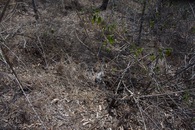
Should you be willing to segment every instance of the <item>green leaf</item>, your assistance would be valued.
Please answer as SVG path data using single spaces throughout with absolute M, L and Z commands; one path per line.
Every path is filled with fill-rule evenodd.
M 160 14 L 159 12 L 155 12 L 157 13 L 155 14 L 157 18 L 161 15 Z
M 102 22 L 102 18 L 100 17 L 98 17 L 97 23 L 100 24 Z
M 167 48 L 166 50 L 165 48 L 165 52 L 166 56 L 170 56 L 172 53 L 172 49 L 171 48 Z
M 107 28 L 109 32 L 113 32 L 116 27 L 116 25 L 115 24 L 111 24 L 107 26 L 109 27 Z
M 183 96 L 183 100 L 187 102 L 189 101 L 190 96 L 189 92 L 185 92 Z
M 110 48 L 106 48 L 106 50 L 109 54 L 111 51 L 111 49 Z
M 195 34 L 195 27 L 194 25 L 191 29 L 192 33 Z
M 144 49 L 142 48 L 138 48 L 135 53 L 136 56 L 138 56 L 142 53 Z
M 150 28 L 154 28 L 154 24 L 155 24 L 154 20 L 150 20 Z
M 156 57 L 153 53 L 150 57 L 150 60 L 153 61 L 157 58 Z
M 93 15 L 92 22 L 93 25 L 96 21 L 97 16 L 95 15 Z
M 157 51 L 159 51 L 159 57 L 162 61 L 163 57 L 163 50 L 161 48 Z
M 114 35 L 108 35 L 107 38 L 109 42 L 111 45 L 114 44 L 115 40 L 113 36 Z

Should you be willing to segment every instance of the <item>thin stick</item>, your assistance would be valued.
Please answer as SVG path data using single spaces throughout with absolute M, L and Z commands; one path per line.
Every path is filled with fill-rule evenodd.
M 139 31 L 137 42 L 138 47 L 139 46 L 141 42 L 141 36 L 143 27 L 144 17 L 146 5 L 146 0 L 145 0 L 143 4 L 142 14 L 140 26 Z
M 38 11 L 36 5 L 35 0 L 32 0 L 33 9 L 35 14 L 35 19 L 38 20 L 39 19 L 38 15 Z
M 24 87 L 19 79 L 17 74 L 14 69 L 12 64 L 9 60 L 8 55 L 7 57 L 6 52 L 4 48 L 3 49 L 3 45 L 7 45 L 5 44 L 5 40 L 1 38 L 2 42 L 2 44 L 0 44 L 0 48 L 1 54 L 3 58 L 3 59 L 9 67 L 11 71 L 14 78 L 18 84 L 20 89 L 21 89 L 21 90 L 27 101 L 31 107 L 36 116 L 41 123 L 44 130 L 46 130 L 47 129 L 44 123 L 41 119 L 34 107 L 31 102 L 29 98 L 23 88 L 24 88 Z M 0 16 L 0 24 L 2 21 L 3 17 L 5 14 L 5 12 L 10 2 L 10 0 L 7 0 L 6 5 L 4 7 L 2 12 Z M 31 0 L 33 1 L 35 0 Z
M 85 47 L 94 55 L 96 54 L 82 41 L 79 37 L 76 31 L 75 30 L 75 35 L 80 43 Z
M 182 93 L 189 91 L 195 91 L 195 88 L 191 88 L 193 89 L 188 89 L 174 92 L 164 93 L 160 94 L 146 95 L 138 96 L 138 98 L 146 98 L 153 97 L 164 96 L 171 95 L 175 94 Z
M 7 0 L 6 5 L 4 7 L 0 17 L 0 24 L 1 22 L 3 17 L 8 6 L 10 2 L 10 0 Z
M 129 62 L 127 66 L 124 70 L 121 77 L 120 76 L 120 80 L 115 91 L 115 94 L 117 94 L 118 90 L 119 89 L 122 82 L 123 78 L 125 75 L 125 74 L 127 71 L 131 66 L 132 65 L 130 61 Z
M 140 105 L 138 99 L 137 100 L 134 96 L 133 98 L 135 102 L 136 103 L 141 115 L 142 121 L 144 125 L 144 130 L 147 130 L 146 124 L 144 118 L 142 111 L 143 111 L 143 110 Z
M 12 73 L 15 78 L 15 79 L 19 86 L 21 90 L 27 101 L 31 107 L 33 111 L 37 117 L 39 121 L 40 121 L 42 125 L 44 130 L 46 130 L 47 129 L 45 125 L 38 114 L 31 102 L 29 98 L 23 88 L 24 88 L 15 71 L 13 68 L 13 66 L 11 62 L 9 60 L 8 56 L 7 56 L 5 51 L 3 47 L 1 45 L 0 47 L 2 54 L 3 57 L 5 61 L 9 67 L 12 72 Z
M 191 4 L 189 3 L 191 9 L 194 17 L 195 19 L 195 13 Z

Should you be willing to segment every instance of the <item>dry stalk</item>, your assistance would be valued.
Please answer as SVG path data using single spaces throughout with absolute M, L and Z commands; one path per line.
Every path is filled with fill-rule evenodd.
M 189 5 L 192 11 L 194 17 L 195 19 L 195 13 L 193 8 L 190 2 L 189 1 Z
M 85 47 L 94 55 L 96 54 L 82 41 L 79 37 L 76 31 L 75 30 L 75 35 L 80 43 Z
M 21 82 L 20 79 L 19 79 L 17 74 L 14 69 L 12 64 L 9 60 L 8 55 L 7 57 L 6 52 L 4 48 L 3 49 L 3 45 L 7 45 L 5 43 L 5 41 L 1 36 L 1 39 L 2 43 L 0 44 L 1 54 L 4 60 L 9 67 L 10 71 L 11 69 L 12 74 L 19 86 L 19 87 L 21 90 L 27 101 L 31 107 L 36 116 L 41 123 L 43 128 L 44 129 L 46 130 L 47 129 L 44 123 L 40 117 L 32 104 L 32 103 L 26 93 L 23 88 L 24 88 L 24 87 Z M 2 19 L 5 13 L 6 9 L 9 4 L 10 0 L 7 0 L 7 2 L 1 14 L 0 19 L 0 24 L 2 21 Z
M 4 7 L 2 12 L 0 16 L 0 24 L 2 20 L 4 15 L 5 15 L 5 12 L 10 2 L 10 0 L 7 0 L 6 5 Z
M 41 41 L 38 35 L 36 35 L 38 41 L 41 47 L 40 51 L 41 49 L 42 51 L 43 56 L 45 63 L 46 67 L 44 68 L 48 68 L 48 64 L 46 59 L 46 55 Z
M 137 97 L 141 99 L 142 98 L 156 97 L 163 96 L 164 96 L 176 94 L 183 93 L 189 91 L 195 91 L 195 88 L 191 88 L 193 89 L 188 89 L 174 92 L 171 92 L 158 94 L 146 95 L 139 96 Z
M 1 44 L 0 48 L 1 46 L 0 50 L 1 48 L 2 55 L 5 61 L 9 67 L 12 73 L 12 74 L 14 77 L 19 86 L 19 87 L 21 90 L 27 101 L 31 107 L 33 111 L 37 117 L 38 119 L 41 123 L 44 130 L 46 130 L 47 129 L 44 123 L 35 109 L 27 94 L 26 93 L 23 88 L 24 88 L 24 87 L 21 82 L 19 78 L 18 77 L 18 76 L 14 69 L 12 64 L 9 60 L 8 55 L 7 57 L 6 52 L 2 46 Z
M 142 114 L 143 109 L 141 107 L 139 103 L 139 99 L 138 99 L 134 97 L 133 96 L 134 101 L 139 109 L 141 115 L 142 121 L 144 125 L 144 130 L 147 130 L 144 117 L 143 116 L 143 112 Z
M 119 88 L 122 82 L 122 80 L 125 75 L 125 74 L 127 71 L 132 65 L 130 62 L 130 60 L 127 66 L 124 70 L 121 77 L 120 76 L 120 80 L 115 91 L 115 94 L 117 94 Z

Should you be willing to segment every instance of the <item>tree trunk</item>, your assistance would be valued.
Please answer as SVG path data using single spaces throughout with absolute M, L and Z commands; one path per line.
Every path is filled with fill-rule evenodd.
M 102 5 L 98 8 L 101 10 L 106 10 L 107 9 L 108 1 L 110 0 L 103 0 L 102 3 Z

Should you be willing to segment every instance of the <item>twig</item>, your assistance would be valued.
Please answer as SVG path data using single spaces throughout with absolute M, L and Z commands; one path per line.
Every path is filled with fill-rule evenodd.
M 175 77 L 183 72 L 191 67 L 195 65 L 195 61 L 194 63 L 190 63 L 188 66 L 183 69 L 182 69 L 178 72 L 175 74 Z
M 190 7 L 192 11 L 194 17 L 195 19 L 195 13 L 193 8 L 191 4 L 190 5 L 190 1 L 189 3 Z
M 160 129 L 156 122 L 152 119 L 148 113 L 144 110 L 143 113 L 153 122 L 156 127 L 160 130 Z
M 144 130 L 147 130 L 145 122 L 142 111 L 143 111 L 140 105 L 138 100 L 140 99 L 136 99 L 134 96 L 133 98 L 135 102 L 136 103 L 141 115 L 143 124 L 144 124 Z
M 32 0 L 33 9 L 35 14 L 35 19 L 38 20 L 39 19 L 38 15 L 38 11 L 36 5 L 35 0 Z
M 164 96 L 171 95 L 175 94 L 182 93 L 189 91 L 195 91 L 195 88 L 191 88 L 193 89 L 188 89 L 174 92 L 164 93 L 160 94 L 146 95 L 138 96 L 138 98 L 146 98 L 153 97 Z
M 131 67 L 133 63 L 134 63 L 136 62 L 131 63 L 131 66 L 130 64 L 130 60 L 127 66 L 124 70 L 121 75 L 123 75 L 119 78 L 117 79 L 121 79 L 120 80 L 115 91 L 115 93 L 116 95 L 119 88 L 121 83 L 122 83 L 122 79 L 123 79 L 125 74 L 130 67 Z M 149 54 L 142 57 L 143 58 L 138 59 L 133 56 L 132 57 L 135 61 L 139 63 L 145 70 L 147 68 L 139 62 L 145 58 L 145 57 L 149 56 Z
M 16 4 L 10 13 L 10 15 L 5 18 L 4 21 L 6 21 L 13 17 L 13 16 L 16 12 L 16 11 L 18 4 Z
M 62 12 L 65 12 L 65 1 L 63 0 L 61 0 L 62 6 Z
M 141 21 L 139 31 L 137 42 L 138 47 L 139 46 L 141 42 L 141 36 L 143 27 L 144 17 L 146 6 L 146 0 L 144 0 L 142 12 Z
M 27 101 L 31 107 L 33 111 L 37 117 L 39 121 L 40 121 L 42 125 L 44 130 L 46 130 L 47 129 L 44 123 L 41 119 L 34 107 L 31 102 L 29 98 L 23 88 L 24 88 L 15 71 L 13 68 L 13 66 L 11 62 L 10 62 L 8 57 L 5 52 L 4 48 L 3 48 L 1 44 L 0 48 L 2 53 L 2 55 L 5 61 L 9 67 L 12 73 L 15 78 L 15 79 L 19 86 L 21 90 Z
M 75 4 L 73 6 L 75 9 L 77 15 L 81 22 L 82 22 L 82 20 L 81 16 L 80 16 Z M 85 24 L 83 27 L 86 35 L 89 37 L 89 35 L 86 28 L 85 29 Z M 73 3 L 74 3 L 73 0 L 70 1 Z M 84 23 L 83 22 L 83 24 L 84 24 Z
M 0 17 L 0 24 L 1 22 L 3 17 L 8 6 L 10 2 L 10 0 L 7 0 L 6 5 L 4 7 Z
M 122 82 L 122 80 L 125 74 L 130 67 L 131 67 L 130 62 L 130 60 L 127 66 L 123 72 L 121 78 L 120 76 L 120 80 L 115 91 L 115 94 L 117 94 L 118 90 L 119 89 Z
M 4 45 L 3 46 L 7 48 L 10 52 L 11 51 L 11 52 L 24 66 L 26 66 L 24 62 L 20 60 L 20 59 L 13 51 L 10 50 L 12 49 L 10 48 L 5 44 L 4 43 L 7 38 L 3 38 L 3 37 L 0 33 L 0 42 L 1 40 L 4 41 L 0 44 L 3 44 L 1 45 L 0 46 Z M 9 37 L 8 35 L 7 37 Z
M 82 41 L 78 36 L 76 31 L 75 30 L 75 35 L 80 43 L 85 47 L 94 55 L 96 54 Z
M 24 88 L 20 80 L 19 79 L 17 74 L 14 69 L 12 64 L 9 60 L 8 56 L 6 55 L 6 51 L 4 50 L 3 45 L 7 45 L 5 43 L 5 41 L 1 36 L 2 44 L 0 44 L 0 48 L 1 54 L 4 60 L 7 64 L 9 67 L 11 71 L 13 76 L 18 84 L 21 90 L 27 101 L 31 107 L 33 111 L 37 117 L 38 119 L 41 123 L 44 130 L 45 130 L 47 129 L 44 123 L 41 119 L 34 107 L 31 102 L 29 98 L 23 88 Z M 0 19 L 0 24 L 2 21 L 2 19 L 5 13 L 5 11 L 10 1 L 11 0 L 8 0 L 5 7 L 4 8 L 1 14 Z
M 129 90 L 123 80 L 122 82 L 125 88 L 130 94 L 130 96 L 133 96 L 135 94 L 130 90 Z
M 195 65 L 195 61 L 194 63 L 191 63 L 186 67 L 182 69 L 178 72 L 172 77 L 169 79 L 167 80 L 169 81 L 165 81 L 167 82 L 161 85 L 165 85 L 169 82 L 173 80 L 180 74 L 191 67 Z
M 38 35 L 36 33 L 36 35 L 38 42 L 39 43 L 41 48 L 40 51 L 42 50 L 43 57 L 45 62 L 45 66 L 47 66 L 44 68 L 48 68 L 48 63 L 46 59 L 46 55 L 41 41 Z

